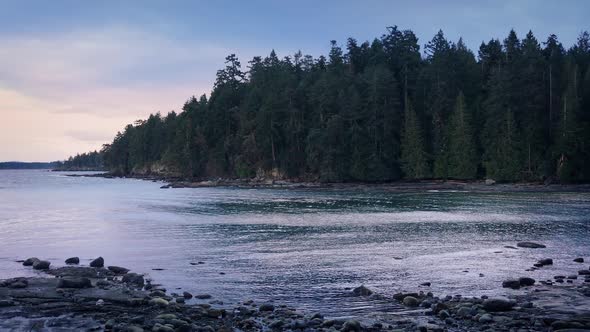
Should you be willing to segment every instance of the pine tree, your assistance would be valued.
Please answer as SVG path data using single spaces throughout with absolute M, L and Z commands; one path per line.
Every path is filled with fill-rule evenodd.
M 461 91 L 457 98 L 455 109 L 450 121 L 449 128 L 449 151 L 448 155 L 449 171 L 449 177 L 457 179 L 474 179 L 477 174 L 477 160 L 475 142 L 473 132 L 471 112 L 466 106 L 464 96 Z
M 428 163 L 428 157 L 425 148 L 423 133 L 420 125 L 420 121 L 410 102 L 406 102 L 404 126 L 401 143 L 402 149 L 401 155 L 402 169 L 407 179 L 422 179 L 430 177 L 430 171 Z

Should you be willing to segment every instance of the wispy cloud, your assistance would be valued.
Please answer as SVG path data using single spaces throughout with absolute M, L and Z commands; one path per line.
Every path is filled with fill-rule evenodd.
M 188 41 L 119 25 L 107 28 L 64 32 L 51 36 L 0 37 L 0 115 L 5 121 L 0 122 L 0 159 L 50 159 L 65 158 L 71 153 L 97 149 L 126 124 L 156 111 L 166 112 L 179 109 L 188 97 L 209 92 L 215 77 L 215 71 L 223 65 L 223 59 L 231 50 L 207 41 Z

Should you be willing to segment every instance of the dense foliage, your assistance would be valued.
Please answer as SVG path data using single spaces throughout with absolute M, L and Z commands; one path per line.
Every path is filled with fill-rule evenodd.
M 270 176 L 327 181 L 383 181 L 426 178 L 453 179 L 492 178 L 499 181 L 539 180 L 555 176 L 564 181 L 590 181 L 590 38 L 587 32 L 582 33 L 574 46 L 566 50 L 553 34 L 541 43 L 530 32 L 521 40 L 513 30 L 504 41 L 493 39 L 481 45 L 477 57 L 461 41 L 451 43 L 440 30 L 425 46 L 423 57 L 413 31 L 390 27 L 384 35 L 370 42 L 359 43 L 350 37 L 344 49 L 333 40 L 329 54 L 316 59 L 299 53 L 279 60 L 274 51 L 264 58 L 255 56 L 244 69 L 233 54 L 226 58 L 226 67 L 219 71 L 210 97 L 189 98 L 180 114 L 172 112 L 164 117 L 158 113 L 125 128 L 103 149 L 105 166 L 114 173 L 122 175 L 153 172 L 172 174 L 188 178 Z

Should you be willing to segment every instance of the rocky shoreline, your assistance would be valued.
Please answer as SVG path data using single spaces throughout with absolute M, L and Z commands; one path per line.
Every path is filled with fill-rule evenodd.
M 306 181 L 295 179 L 284 180 L 280 179 L 255 178 L 247 179 L 234 179 L 220 178 L 200 180 L 189 180 L 181 178 L 161 175 L 130 175 L 122 177 L 107 173 L 97 174 L 71 174 L 67 176 L 76 177 L 128 178 L 157 182 L 166 182 L 160 189 L 179 188 L 197 188 L 220 187 L 251 188 L 313 189 L 356 190 L 374 189 L 393 192 L 454 191 L 485 192 L 590 192 L 590 184 L 586 183 L 580 184 L 563 184 L 548 182 L 531 182 L 497 183 L 492 180 L 477 180 L 471 181 L 445 180 L 399 181 L 380 183 L 331 183 L 315 181 Z
M 526 276 L 504 281 L 502 288 L 523 288 L 525 292 L 504 298 L 466 297 L 460 295 L 439 297 L 425 291 L 397 293 L 391 298 L 375 293 L 365 286 L 356 287 L 346 295 L 362 298 L 394 301 L 405 307 L 406 316 L 376 321 L 362 319 L 331 319 L 316 312 L 300 312 L 296 309 L 274 303 L 256 303 L 247 300 L 232 308 L 222 307 L 215 300 L 208 303 L 193 303 L 192 298 L 204 300 L 212 298 L 207 294 L 194 295 L 179 290 L 169 291 L 127 268 L 115 266 L 105 266 L 104 258 L 99 257 L 86 266 L 80 266 L 78 257 L 68 258 L 63 266 L 53 268 L 50 263 L 33 257 L 18 262 L 44 272 L 40 277 L 16 278 L 0 280 L 0 331 L 62 331 L 69 330 L 92 331 L 284 331 L 520 331 L 577 331 L 590 330 L 590 270 L 582 257 L 571 258 L 581 266 L 577 275 L 557 276 L 552 280 L 537 281 Z M 517 246 L 533 250 L 542 249 L 543 245 L 530 242 L 520 242 Z M 534 263 L 533 270 L 554 263 L 550 258 Z

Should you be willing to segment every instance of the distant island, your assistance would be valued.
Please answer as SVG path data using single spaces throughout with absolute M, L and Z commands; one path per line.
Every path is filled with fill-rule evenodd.
M 412 31 L 389 27 L 381 37 L 361 43 L 350 37 L 343 48 L 333 40 L 328 55 L 317 58 L 299 53 L 280 59 L 274 51 L 264 58 L 257 55 L 244 67 L 234 54 L 226 58 L 226 67 L 218 71 L 210 97 L 189 98 L 180 113 L 155 114 L 129 125 L 99 152 L 104 168 L 116 176 L 172 176 L 188 179 L 226 178 L 266 178 L 324 182 L 378 182 L 426 179 L 451 179 L 466 180 L 491 179 L 501 182 L 537 181 L 582 182 L 590 180 L 590 34 L 581 32 L 576 44 L 566 50 L 554 34 L 541 42 L 530 32 L 521 40 L 513 30 L 503 41 L 493 39 L 481 44 L 477 56 L 461 41 L 451 42 L 440 31 L 425 45 L 422 57 L 417 37 Z M 88 156 L 80 155 L 69 160 L 74 164 Z
M 0 162 L 0 169 L 50 169 L 56 171 L 104 171 L 104 166 L 102 158 L 102 153 L 95 151 L 94 152 L 79 154 L 63 161 L 43 162 L 22 162 L 16 161 L 4 162 Z
M 58 166 L 58 162 L 24 162 L 12 161 L 10 162 L 0 162 L 0 169 L 53 169 Z

